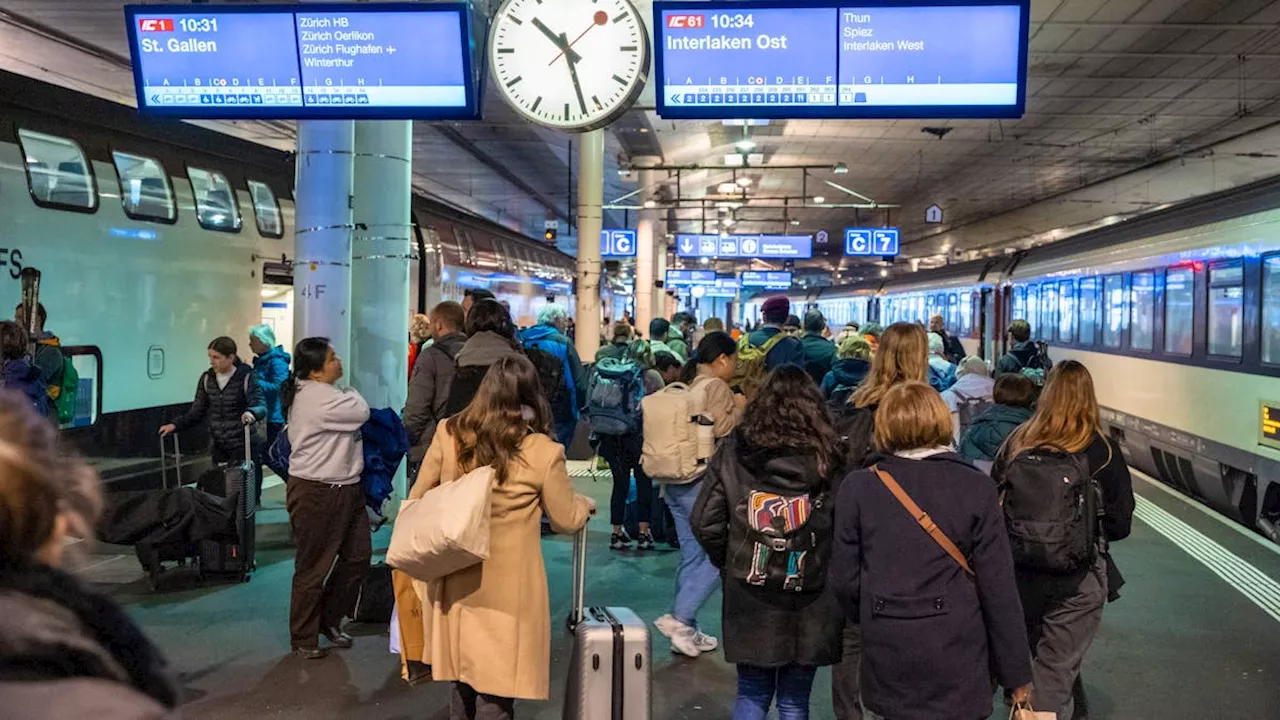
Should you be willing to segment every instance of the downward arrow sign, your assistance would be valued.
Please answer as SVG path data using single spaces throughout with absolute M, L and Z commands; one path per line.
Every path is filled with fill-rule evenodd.
M 693 246 L 691 242 L 686 239 L 682 246 L 683 252 L 689 253 L 693 251 Z

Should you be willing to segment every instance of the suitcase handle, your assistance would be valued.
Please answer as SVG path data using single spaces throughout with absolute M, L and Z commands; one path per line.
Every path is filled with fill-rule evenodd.
M 574 536 L 573 543 L 572 597 L 570 614 L 567 620 L 567 626 L 570 632 L 574 632 L 585 616 L 585 585 L 587 536 L 588 528 L 585 524 Z
M 251 429 L 254 423 L 244 423 L 244 433 L 245 459 L 246 463 L 252 465 L 253 463 L 251 445 Z
M 182 487 L 182 477 L 180 443 L 178 433 L 174 432 L 169 435 L 173 438 L 174 450 L 174 464 L 176 480 L 176 487 Z M 160 436 L 160 452 L 162 489 L 168 489 L 168 474 L 167 457 L 165 441 L 165 436 Z

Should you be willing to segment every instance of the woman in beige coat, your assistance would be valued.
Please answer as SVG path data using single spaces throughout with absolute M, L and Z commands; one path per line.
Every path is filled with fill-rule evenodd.
M 540 519 L 544 511 L 557 532 L 571 533 L 583 528 L 596 507 L 593 500 L 574 493 L 566 467 L 563 447 L 549 436 L 552 429 L 551 414 L 532 363 L 524 357 L 507 357 L 492 365 L 471 405 L 439 427 L 409 498 L 419 498 L 440 483 L 451 482 L 471 470 L 491 464 L 496 470 L 491 519 L 490 558 L 484 562 L 430 583 L 414 583 L 423 605 L 423 663 L 430 666 L 434 681 L 455 681 L 450 704 L 450 720 L 499 720 L 513 717 L 513 699 L 548 699 L 551 624 L 546 573 L 540 543 Z

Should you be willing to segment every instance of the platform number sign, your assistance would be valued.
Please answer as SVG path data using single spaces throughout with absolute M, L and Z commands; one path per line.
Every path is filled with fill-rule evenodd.
M 633 230 L 619 230 L 607 229 L 601 231 L 601 257 L 606 258 L 624 258 L 635 257 L 637 253 L 637 232 Z
M 896 228 L 871 228 L 867 229 L 845 229 L 845 255 L 850 256 L 881 257 L 888 257 L 897 256 L 900 252 L 900 230 Z

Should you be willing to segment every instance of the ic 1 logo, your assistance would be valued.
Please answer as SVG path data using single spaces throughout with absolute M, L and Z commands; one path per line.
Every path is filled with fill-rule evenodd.
M 172 32 L 174 29 L 174 21 L 169 18 L 145 18 L 139 20 L 139 28 L 141 32 Z
M 698 29 L 705 28 L 705 15 L 701 14 L 673 14 L 668 16 L 667 23 L 667 28 L 688 29 Z

